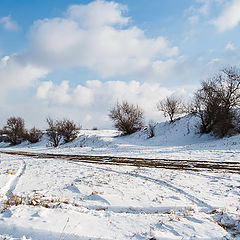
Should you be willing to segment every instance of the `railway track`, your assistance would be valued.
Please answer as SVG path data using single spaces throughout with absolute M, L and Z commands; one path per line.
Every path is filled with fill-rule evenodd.
M 0 153 L 5 154 L 16 155 L 36 158 L 49 159 L 62 159 L 70 161 L 79 162 L 100 164 L 117 165 L 121 165 L 141 167 L 160 168 L 182 170 L 200 171 L 204 170 L 211 171 L 222 171 L 227 172 L 236 173 L 240 174 L 240 162 L 227 162 L 220 161 L 216 162 L 212 161 L 186 160 L 159 159 L 138 158 L 130 157 L 125 157 L 103 156 L 81 155 L 54 154 L 50 153 L 37 153 L 14 151 L 0 151 Z

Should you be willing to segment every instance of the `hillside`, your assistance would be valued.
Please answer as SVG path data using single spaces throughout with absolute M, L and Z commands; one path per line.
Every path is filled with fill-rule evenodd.
M 188 115 L 170 124 L 169 122 L 162 122 L 157 124 L 154 131 L 156 135 L 152 138 L 149 138 L 149 129 L 147 128 L 128 136 L 121 136 L 120 133 L 114 130 L 81 130 L 77 138 L 72 143 L 63 144 L 56 148 L 50 146 L 46 135 L 43 136 L 41 142 L 34 144 L 30 144 L 26 142 L 14 147 L 8 147 L 8 149 L 16 149 L 24 151 L 75 154 L 103 155 L 120 156 L 136 156 L 148 158 L 190 159 L 193 160 L 210 160 L 239 161 L 240 157 L 240 135 L 219 139 L 209 135 L 201 135 L 197 133 L 197 126 L 199 122 L 198 118 Z M 7 146 L 4 143 L 2 147 Z

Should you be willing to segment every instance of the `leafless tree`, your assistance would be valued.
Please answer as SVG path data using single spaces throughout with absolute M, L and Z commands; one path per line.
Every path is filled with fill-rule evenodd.
M 157 109 L 160 111 L 162 111 L 165 117 L 169 117 L 171 123 L 174 122 L 174 118 L 178 115 L 183 113 L 184 112 L 183 107 L 182 100 L 176 97 L 172 96 L 171 97 L 167 97 L 161 101 L 160 100 L 157 104 Z
M 233 134 L 239 124 L 239 118 L 236 109 L 240 107 L 240 73 L 238 69 L 231 67 L 224 69 L 217 75 L 209 80 L 202 82 L 201 87 L 195 94 L 194 103 L 192 108 L 194 113 L 201 119 L 200 132 L 203 133 L 211 133 L 219 137 L 223 137 L 230 134 Z
M 15 145 L 20 143 L 25 140 L 26 136 L 26 133 L 24 119 L 19 117 L 10 117 L 7 121 L 6 125 L 3 128 L 2 133 L 6 134 L 9 138 L 9 142 L 10 141 L 12 145 Z
M 150 120 L 148 124 L 148 137 L 151 138 L 155 136 L 155 128 L 157 124 L 157 123 L 152 120 Z
M 50 118 L 47 118 L 46 120 L 48 124 L 47 135 L 49 136 L 49 140 L 51 144 L 55 147 L 59 146 L 59 145 L 62 139 L 63 140 L 65 144 L 66 143 L 71 141 L 75 139 L 77 135 L 77 133 L 80 128 L 72 121 L 67 119 L 59 120 L 54 120 Z
M 133 133 L 137 131 L 143 127 L 144 118 L 144 114 L 142 109 L 137 105 L 135 105 L 131 104 L 126 101 L 124 101 L 121 103 L 117 102 L 112 108 L 110 111 L 109 116 L 112 119 L 114 123 L 114 127 L 120 131 L 121 131 L 123 135 L 128 135 Z
M 60 132 L 61 131 L 58 124 L 57 125 L 57 121 L 55 121 L 49 117 L 46 120 L 48 125 L 48 129 L 46 130 L 47 134 L 49 137 L 49 141 L 51 144 L 51 145 L 55 147 L 59 146 L 59 144 L 61 140 L 62 136 Z
M 75 139 L 77 135 L 77 133 L 79 129 L 76 124 L 72 121 L 68 119 L 62 119 L 64 120 L 57 121 L 57 127 L 58 125 L 60 135 L 62 136 L 65 143 L 69 142 Z
M 42 131 L 34 127 L 28 131 L 26 135 L 27 136 L 27 140 L 31 143 L 35 143 L 39 142 L 43 134 Z

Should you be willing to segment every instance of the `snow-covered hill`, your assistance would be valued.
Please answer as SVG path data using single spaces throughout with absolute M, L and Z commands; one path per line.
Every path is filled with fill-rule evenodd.
M 236 161 L 240 161 L 240 135 L 219 139 L 209 135 L 201 135 L 197 133 L 198 129 L 199 119 L 193 116 L 189 115 L 177 120 L 173 123 L 165 122 L 158 123 L 154 130 L 155 136 L 149 139 L 149 129 L 146 128 L 129 136 L 121 136 L 119 132 L 114 130 L 81 130 L 77 138 L 72 143 L 63 144 L 56 148 L 50 146 L 46 135 L 43 136 L 41 142 L 34 144 L 30 144 L 26 142 L 14 147 L 8 147 L 8 149 L 17 150 L 39 152 L 74 154 L 79 154 L 102 155 L 137 157 L 154 158 L 184 159 L 199 160 L 213 160 Z M 2 147 L 7 146 L 3 144 Z
M 126 166 L 118 166 L 67 161 L 62 159 L 45 159 L 14 155 L 10 156 L 0 153 L 0 240 L 63 240 L 72 239 L 81 240 L 126 239 L 145 240 L 188 239 L 231 240 L 240 239 L 239 211 L 240 207 L 239 197 L 240 193 L 239 173 L 203 171 L 199 172 L 179 170 Z M 155 158 L 181 159 L 223 161 L 240 161 L 240 135 L 222 139 L 217 139 L 211 136 L 196 134 L 198 121 L 195 117 L 187 116 L 172 123 L 166 122 L 157 124 L 155 128 L 155 136 L 150 139 L 147 128 L 128 136 L 120 136 L 119 132 L 112 130 L 81 130 L 78 136 L 73 142 L 61 145 L 56 148 L 49 146 L 48 138 L 45 134 L 40 143 L 30 144 L 26 142 L 14 147 L 8 147 L 3 143 L 1 150 L 74 154 L 104 155 Z

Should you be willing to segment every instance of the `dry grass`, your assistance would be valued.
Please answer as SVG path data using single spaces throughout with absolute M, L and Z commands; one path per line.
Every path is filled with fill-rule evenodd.
M 61 204 L 62 203 L 66 204 L 70 204 L 70 203 L 68 199 L 63 200 L 59 198 L 52 198 L 48 199 L 41 195 L 37 194 L 36 195 L 30 196 L 31 195 L 23 196 L 13 195 L 9 196 L 7 200 L 3 202 L 3 205 L 2 210 L 4 211 L 10 207 L 13 206 L 25 205 L 34 206 L 39 206 L 47 208 L 55 208 Z
M 16 173 L 16 169 L 8 169 L 6 170 L 2 170 L 4 171 L 0 172 L 0 175 L 3 174 L 15 175 Z
M 185 208 L 181 210 L 181 212 L 184 218 L 185 217 L 192 216 L 194 212 L 194 211 L 195 210 L 190 207 L 185 207 Z

